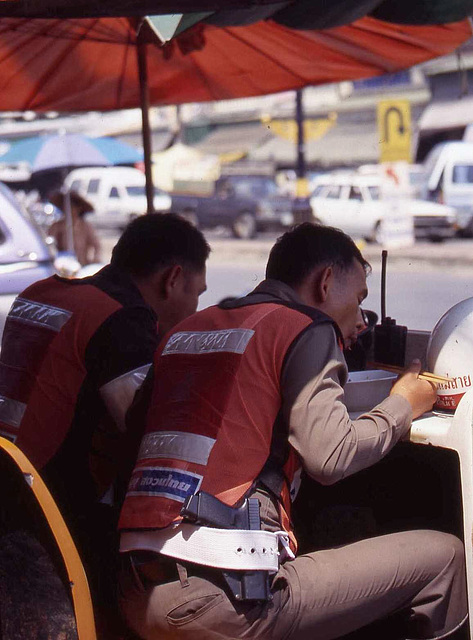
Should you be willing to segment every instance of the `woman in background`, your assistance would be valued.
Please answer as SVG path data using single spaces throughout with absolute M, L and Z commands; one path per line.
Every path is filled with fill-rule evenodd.
M 68 246 L 68 241 L 66 211 L 66 197 L 70 197 L 70 205 L 72 229 L 73 247 L 75 255 L 82 266 L 89 264 L 101 262 L 101 246 L 100 241 L 93 227 L 85 218 L 86 213 L 93 211 L 93 206 L 76 191 L 70 191 L 67 195 L 60 191 L 56 191 L 49 196 L 49 201 L 64 213 L 64 217 L 60 220 L 52 224 L 48 232 L 55 240 L 58 251 L 70 251 L 72 247 Z

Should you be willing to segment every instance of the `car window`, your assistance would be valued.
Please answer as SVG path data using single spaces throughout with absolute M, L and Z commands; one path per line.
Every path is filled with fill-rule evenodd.
M 351 186 L 350 188 L 349 195 L 349 199 L 352 200 L 362 201 L 363 197 L 362 196 L 361 190 L 359 187 L 355 186 Z
M 132 186 L 125 186 L 125 189 L 128 196 L 133 197 L 146 197 L 146 189 L 145 185 L 134 185 Z M 162 195 L 166 192 L 154 186 L 154 196 Z
M 144 185 L 134 185 L 132 186 L 127 186 L 125 187 L 127 195 L 131 197 L 142 197 L 146 195 L 146 190 Z
M 372 186 L 368 186 L 368 190 L 371 198 L 371 200 L 379 200 L 380 196 L 380 188 L 377 186 L 370 185 Z
M 99 186 L 100 180 L 98 179 L 91 179 L 88 186 L 87 191 L 88 194 L 97 194 L 99 190 Z
M 452 180 L 453 184 L 469 184 L 473 183 L 473 165 L 461 164 L 463 165 L 454 165 L 453 169 Z
M 118 188 L 114 186 L 114 187 L 111 188 L 109 194 L 109 198 L 119 198 L 119 193 Z
M 254 176 L 246 176 L 244 177 L 235 177 L 227 180 L 232 186 L 237 196 L 248 197 L 263 198 L 279 194 L 278 188 L 274 181 L 271 178 Z
M 340 185 L 333 185 L 328 187 L 325 197 L 334 199 L 338 199 L 340 197 L 341 187 Z
M 216 184 L 215 191 L 215 195 L 222 198 L 230 197 L 235 195 L 235 190 L 229 180 L 222 180 Z M 239 196 L 250 195 L 241 192 L 241 189 L 238 193 Z
M 83 185 L 83 181 L 81 180 L 75 179 L 77 180 L 73 180 L 70 186 L 70 190 L 73 191 L 79 191 L 82 189 Z
M 314 190 L 312 194 L 315 197 L 321 196 L 322 194 L 322 193 L 326 187 L 326 185 L 320 184 L 322 185 L 318 185 Z

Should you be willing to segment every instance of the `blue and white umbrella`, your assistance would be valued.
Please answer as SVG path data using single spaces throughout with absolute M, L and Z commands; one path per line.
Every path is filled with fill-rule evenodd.
M 78 134 L 58 134 L 32 137 L 14 143 L 7 152 L 0 156 L 0 164 L 14 164 L 25 163 L 29 165 L 31 173 L 71 167 L 104 166 L 124 164 L 135 164 L 143 161 L 143 154 L 132 146 L 110 137 L 93 138 Z

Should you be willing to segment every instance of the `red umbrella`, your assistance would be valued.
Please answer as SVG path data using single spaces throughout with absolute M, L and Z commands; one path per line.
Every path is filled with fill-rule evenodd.
M 396 71 L 452 51 L 471 36 L 471 26 L 468 20 L 435 26 L 403 26 L 365 17 L 351 24 L 324 30 L 294 30 L 270 20 L 237 27 L 220 27 L 198 24 L 162 47 L 156 45 L 156 35 L 143 20 L 124 18 L 50 19 L 0 18 L 0 110 L 68 111 L 107 110 L 142 106 L 147 190 L 150 210 L 153 202 L 147 104 L 162 105 L 253 96 L 324 83 L 367 77 Z M 149 41 L 147 60 L 149 83 L 146 83 L 144 44 Z
M 264 21 L 241 27 L 220 27 L 197 25 L 163 47 L 148 46 L 149 99 L 151 104 L 160 105 L 225 99 L 257 95 L 331 82 L 361 78 L 393 72 L 452 51 L 472 35 L 468 20 L 437 26 L 401 26 L 366 17 L 348 25 L 321 31 L 311 30 L 305 31 L 293 30 L 271 21 Z M 137 40 L 136 25 L 126 18 L 75 19 L 52 20 L 0 18 L 0 110 L 73 111 L 121 109 L 140 105 L 140 88 L 136 58 Z

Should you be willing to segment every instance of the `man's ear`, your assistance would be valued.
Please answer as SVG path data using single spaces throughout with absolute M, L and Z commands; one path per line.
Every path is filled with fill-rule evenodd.
M 317 275 L 316 280 L 314 284 L 314 294 L 318 302 L 323 303 L 325 302 L 329 294 L 332 285 L 333 279 L 333 270 L 332 266 L 327 266 L 321 271 Z
M 161 285 L 161 291 L 164 298 L 167 299 L 171 296 L 181 276 L 183 271 L 182 266 L 177 264 L 169 267 L 164 270 L 162 274 Z

